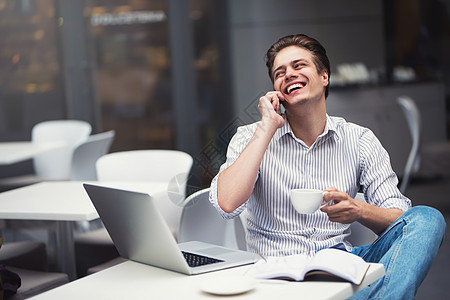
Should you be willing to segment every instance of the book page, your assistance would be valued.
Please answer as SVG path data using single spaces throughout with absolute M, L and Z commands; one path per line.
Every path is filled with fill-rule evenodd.
M 281 279 L 294 280 L 298 281 L 303 280 L 303 276 L 304 274 L 303 270 L 310 260 L 310 258 L 306 255 L 300 254 L 281 257 L 267 257 L 267 261 L 261 260 L 255 263 L 249 270 L 245 275 L 252 276 L 255 278 L 262 279 Z
M 360 257 L 351 253 L 342 250 L 329 248 L 331 249 L 324 249 L 316 253 L 306 268 L 306 272 L 317 270 L 325 271 L 347 280 L 356 284 L 360 284 L 364 277 L 369 265 Z
M 282 257 L 269 257 L 265 260 L 261 260 L 254 264 L 249 270 L 246 275 L 259 279 L 280 279 L 300 281 L 312 274 L 317 275 L 324 272 L 359 285 L 362 281 L 369 266 L 363 259 L 351 253 L 342 250 L 329 248 L 318 251 L 315 256 L 311 258 L 306 255 L 300 254 Z M 330 276 L 315 276 L 315 278 L 334 278 Z

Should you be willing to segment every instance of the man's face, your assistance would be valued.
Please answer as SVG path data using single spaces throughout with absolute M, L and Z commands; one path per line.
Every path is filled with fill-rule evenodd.
M 295 46 L 289 46 L 280 51 L 275 58 L 273 67 L 274 89 L 281 92 L 284 96 L 287 105 L 293 104 L 305 101 L 309 99 L 320 99 L 321 97 L 325 98 L 325 88 L 328 84 L 328 75 L 326 71 L 321 74 L 318 73 L 311 54 L 308 50 Z

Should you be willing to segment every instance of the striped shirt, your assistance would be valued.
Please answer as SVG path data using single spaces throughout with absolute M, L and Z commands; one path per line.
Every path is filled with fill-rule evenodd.
M 341 243 L 350 251 L 353 246 L 345 239 L 350 234 L 349 225 L 329 221 L 327 214 L 320 211 L 310 214 L 299 214 L 290 203 L 290 190 L 295 188 L 324 189 L 334 187 L 349 194 L 353 199 L 361 187 L 368 203 L 383 208 L 397 208 L 405 211 L 411 207 L 411 201 L 400 193 L 397 187 L 398 179 L 391 166 L 388 154 L 374 134 L 369 129 L 347 122 L 343 118 L 327 116 L 326 127 L 310 148 L 295 136 L 287 122 L 276 131 L 265 152 L 260 166 L 252 195 L 246 202 L 231 213 L 224 212 L 217 203 L 217 181 L 219 174 L 236 160 L 254 134 L 259 122 L 244 126 L 238 128 L 228 147 L 226 161 L 211 182 L 210 201 L 224 218 L 230 219 L 236 217 L 246 208 L 247 218 L 247 250 L 269 256 L 288 255 L 298 253 L 313 255 L 319 250 Z

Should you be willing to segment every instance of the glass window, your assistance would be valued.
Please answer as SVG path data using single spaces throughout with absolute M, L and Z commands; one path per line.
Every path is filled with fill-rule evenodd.
M 25 140 L 30 139 L 32 126 L 40 121 L 65 117 L 65 111 L 56 33 L 55 7 L 53 0 L 24 0 L 20 1 L 0 0 L 0 38 L 1 42 L 0 53 L 0 134 L 1 140 Z
M 423 81 L 436 80 L 444 81 L 448 85 L 450 82 L 450 66 L 448 58 L 450 47 L 448 42 L 450 35 L 450 4 L 448 1 L 430 0 L 397 0 L 393 1 L 385 0 L 386 12 L 388 68 L 390 72 L 390 79 L 394 82 Z
M 174 127 L 170 74 L 167 26 L 167 15 L 165 1 L 113 1 L 87 0 L 86 5 L 86 11 L 92 51 L 97 65 L 96 76 L 96 88 L 101 108 L 103 130 L 116 129 L 116 136 L 112 151 L 158 148 L 174 148 Z
M 95 58 L 96 68 L 96 89 L 100 104 L 103 130 L 115 129 L 117 134 L 111 151 L 159 148 L 176 149 L 183 145 L 176 145 L 175 133 L 176 123 L 172 87 L 170 48 L 168 32 L 169 14 L 166 1 L 87 0 L 86 5 L 86 12 L 90 37 L 90 48 Z M 231 92 L 227 56 L 226 4 L 219 1 L 191 0 L 189 15 L 192 25 L 193 33 L 195 74 L 186 74 L 182 76 L 195 76 L 197 100 L 195 116 L 190 125 L 199 133 L 198 148 L 201 153 L 191 153 L 195 161 L 194 169 L 196 185 L 208 185 L 224 158 L 226 144 L 220 131 L 225 131 L 232 112 L 232 102 L 229 96 Z
M 235 123 L 232 119 L 233 107 L 231 96 L 230 64 L 229 57 L 228 30 L 227 26 L 228 22 L 227 8 L 228 4 L 224 1 L 214 0 L 190 0 L 190 18 L 193 23 L 195 66 L 197 81 L 198 108 L 197 125 L 199 135 L 200 151 L 194 156 L 195 166 L 194 164 L 195 174 L 199 174 L 199 183 L 202 187 L 209 186 L 212 179 L 217 173 L 221 164 L 225 161 L 225 154 L 230 137 L 230 133 L 235 131 Z

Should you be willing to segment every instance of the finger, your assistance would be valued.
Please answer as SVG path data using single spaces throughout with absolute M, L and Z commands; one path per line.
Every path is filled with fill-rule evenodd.
M 280 108 L 280 101 L 279 96 L 280 98 L 280 93 L 278 92 L 268 92 L 267 95 L 271 104 L 275 111 L 278 112 Z
M 336 191 L 326 191 L 328 192 L 324 194 L 324 200 L 328 202 L 334 200 L 332 201 L 338 202 L 350 199 L 347 193 L 335 190 Z
M 281 92 L 277 91 L 276 90 L 276 95 L 278 99 L 278 108 L 277 112 L 281 115 L 282 115 L 281 110 L 281 104 L 285 101 L 285 97 Z
M 329 204 L 323 207 L 322 210 L 324 212 L 328 214 L 330 216 L 328 217 L 339 214 L 344 214 L 348 213 L 348 208 L 349 208 L 346 202 L 344 201 L 334 200 L 333 198 L 333 201 L 331 205 Z
M 279 102 L 285 100 L 284 96 L 281 92 L 277 91 L 270 91 L 266 93 L 266 97 L 267 95 L 268 97 L 273 99 Z
M 276 112 L 278 112 L 280 109 L 280 104 L 279 99 L 276 93 L 274 92 L 269 92 L 264 96 L 260 98 L 260 108 L 265 109 L 272 110 Z
M 329 220 L 336 223 L 339 218 L 340 217 L 339 214 L 330 209 L 332 207 L 325 207 L 320 210 L 327 214 Z
M 277 97 L 280 101 L 284 101 L 285 99 L 283 94 L 279 91 L 275 91 L 275 93 Z
M 327 213 L 329 217 L 335 217 L 338 215 L 345 214 L 347 210 L 345 210 L 347 209 L 338 203 L 335 204 L 331 205 L 330 204 L 324 212 L 326 212 Z
M 339 222 L 339 217 L 337 216 L 335 217 L 329 217 L 329 220 L 332 222 Z
M 341 207 L 340 206 L 339 204 L 336 204 L 325 207 L 324 207 L 322 211 L 325 212 L 330 220 L 336 220 L 340 218 L 347 213 L 346 210 Z
M 337 188 L 333 187 L 330 187 L 325 189 L 324 200 L 327 202 L 332 201 L 330 200 L 334 200 L 333 199 L 330 193 L 338 191 Z
M 281 98 L 284 99 L 284 98 L 283 94 L 279 91 L 269 91 L 265 94 L 268 95 L 276 95 L 277 97 L 281 99 Z
M 275 112 L 275 108 L 273 106 L 269 101 L 270 100 L 264 97 L 263 98 L 262 97 L 258 106 L 260 111 L 263 116 L 265 115 L 269 115 L 274 112 Z

